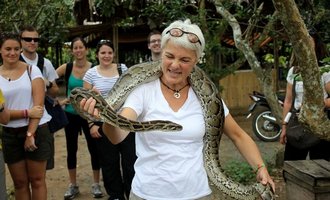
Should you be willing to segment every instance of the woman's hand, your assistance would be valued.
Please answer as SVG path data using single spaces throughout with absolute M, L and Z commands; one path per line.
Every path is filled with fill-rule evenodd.
M 274 193 L 275 193 L 275 184 L 269 174 L 266 167 L 262 167 L 258 169 L 257 174 L 257 181 L 264 185 L 265 185 L 269 184 L 271 187 Z
M 32 152 L 38 148 L 35 144 L 35 137 L 33 136 L 26 136 L 25 143 L 24 142 L 24 147 L 25 151 L 27 151 Z
M 65 98 L 62 100 L 58 100 L 58 102 L 61 106 L 65 105 L 70 104 L 70 99 L 69 98 Z
M 287 141 L 286 132 L 286 127 L 283 127 L 287 125 L 284 125 L 282 126 L 282 131 L 280 137 L 280 143 L 284 145 L 285 145 Z
M 100 133 L 98 132 L 99 128 L 99 126 L 95 124 L 93 124 L 90 128 L 90 133 L 92 138 L 101 138 L 102 137 Z
M 43 106 L 33 106 L 32 108 L 28 110 L 28 117 L 30 118 L 34 118 L 39 119 L 43 116 L 44 108 Z
M 85 98 L 81 100 L 80 105 L 80 109 L 86 112 L 87 112 L 94 117 L 98 119 L 100 118 L 98 109 L 95 108 L 96 100 L 94 98 L 90 97 L 90 98 L 86 100 Z

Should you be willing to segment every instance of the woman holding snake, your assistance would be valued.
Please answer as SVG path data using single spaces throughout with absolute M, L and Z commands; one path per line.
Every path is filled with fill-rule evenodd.
M 188 20 L 184 21 L 176 21 L 169 25 L 162 33 L 162 38 L 161 42 L 162 54 L 161 64 L 162 74 L 159 79 L 138 86 L 130 93 L 120 111 L 120 115 L 132 120 L 145 121 L 163 119 L 172 121 L 183 126 L 182 131 L 164 134 L 160 131 L 136 132 L 136 147 L 137 159 L 135 165 L 135 175 L 133 179 L 130 200 L 153 199 L 168 199 L 177 200 L 190 199 L 207 200 L 211 199 L 211 190 L 208 183 L 208 179 L 203 158 L 203 138 L 205 134 L 205 123 L 202 107 L 194 91 L 189 83 L 188 78 L 201 56 L 205 46 L 204 37 L 199 27 Z M 270 184 L 274 191 L 275 185 L 264 164 L 257 146 L 245 131 L 241 129 L 230 114 L 228 108 L 224 105 L 225 118 L 224 127 L 224 133 L 230 138 L 247 161 L 256 171 L 257 180 L 263 184 Z M 127 138 L 128 132 L 104 122 L 103 131 L 112 143 L 116 144 Z M 99 117 L 99 110 L 94 107 L 96 102 L 94 98 L 84 99 L 80 102 L 81 108 L 96 117 Z

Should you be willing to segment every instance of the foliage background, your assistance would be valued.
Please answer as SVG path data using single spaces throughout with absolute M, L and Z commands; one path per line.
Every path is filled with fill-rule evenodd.
M 229 44 L 226 40 L 232 40 L 232 31 L 227 22 L 216 11 L 213 1 L 201 0 L 196 1 L 190 0 L 149 0 L 141 1 L 125 0 L 121 1 L 113 0 L 94 0 L 93 15 L 88 20 L 102 21 L 103 23 L 109 22 L 120 27 L 129 28 L 136 25 L 147 24 L 150 30 L 155 29 L 161 30 L 174 20 L 181 19 L 190 18 L 192 22 L 197 23 L 203 30 L 207 42 L 204 58 L 200 61 L 200 66 L 204 68 L 213 80 L 216 81 L 227 75 L 232 73 L 238 69 L 251 69 L 245 61 L 242 53 L 237 50 L 233 44 Z M 67 42 L 68 27 L 72 27 L 77 26 L 76 15 L 74 8 L 78 1 L 66 0 L 29 0 L 25 1 L 19 0 L 2 0 L 0 3 L 2 10 L 0 14 L 0 31 L 18 31 L 21 25 L 28 24 L 36 26 L 40 31 L 42 39 L 40 43 L 40 52 L 47 55 L 54 63 L 58 63 L 58 58 L 60 55 L 62 63 L 71 60 L 70 52 L 64 48 L 62 52 L 58 52 L 56 47 L 64 47 L 64 42 Z M 291 52 L 290 45 L 280 23 L 273 17 L 274 8 L 271 1 L 260 0 L 242 1 L 239 5 L 234 1 L 220 0 L 225 8 L 231 12 L 239 22 L 243 31 L 247 30 L 252 17 L 257 13 L 258 6 L 263 3 L 264 7 L 258 16 L 256 17 L 255 24 L 251 25 L 251 33 L 242 32 L 245 38 L 251 41 L 251 46 L 255 42 L 254 38 L 256 34 L 262 34 L 266 26 L 271 20 L 275 21 L 274 26 L 268 31 L 269 37 L 276 38 L 279 53 L 282 57 L 280 68 L 285 68 Z M 330 24 L 330 2 L 326 0 L 296 0 L 306 24 L 310 29 L 314 28 L 318 31 L 325 42 L 329 43 L 330 36 L 327 30 Z M 263 65 L 276 65 L 275 59 L 279 58 L 270 59 L 269 55 L 274 55 L 274 42 L 272 41 L 266 45 L 254 49 L 256 54 Z M 135 50 L 122 52 L 124 61 L 128 66 L 138 63 L 144 55 L 139 50 Z M 281 77 L 285 77 L 286 70 L 281 70 Z M 91 51 L 90 58 L 94 61 L 93 51 Z M 237 64 L 239 59 L 244 60 Z

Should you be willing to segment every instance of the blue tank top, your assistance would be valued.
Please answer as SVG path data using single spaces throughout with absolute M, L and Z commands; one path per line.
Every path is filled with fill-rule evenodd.
M 67 97 L 69 97 L 69 94 L 70 96 L 72 90 L 77 87 L 83 87 L 83 80 L 81 79 L 79 79 L 73 76 L 71 72 L 68 82 L 68 92 Z M 67 104 L 65 107 L 65 111 L 70 113 L 72 114 L 76 114 L 76 115 L 78 114 L 75 110 L 71 104 Z

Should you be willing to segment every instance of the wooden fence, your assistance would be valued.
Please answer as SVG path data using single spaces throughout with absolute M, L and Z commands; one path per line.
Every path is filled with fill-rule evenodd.
M 254 72 L 251 70 L 240 70 L 235 72 L 235 73 L 224 78 L 219 81 L 220 86 L 223 88 L 221 95 L 227 106 L 231 109 L 238 109 L 243 111 L 247 111 L 249 106 L 252 102 L 253 101 L 249 98 L 248 94 L 253 92 L 255 90 L 261 92 L 261 88 L 259 83 Z

